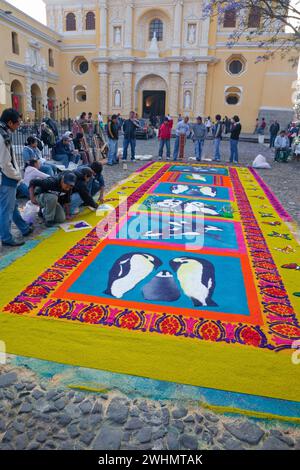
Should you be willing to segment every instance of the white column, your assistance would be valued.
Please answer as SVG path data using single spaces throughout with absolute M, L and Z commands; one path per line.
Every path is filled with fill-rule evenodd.
M 179 107 L 180 85 L 180 63 L 176 62 L 170 64 L 169 79 L 169 113 L 173 119 L 177 119 L 179 111 Z
M 125 30 L 124 43 L 124 47 L 126 51 L 127 52 L 125 53 L 130 55 L 132 49 L 132 45 L 133 25 L 133 5 L 130 0 L 130 3 L 127 3 L 126 7 L 125 16 Z
M 182 38 L 182 10 L 183 4 L 182 0 L 176 0 L 174 16 L 174 20 L 173 41 L 173 55 L 180 55 L 180 51 Z
M 99 0 L 100 14 L 100 48 L 99 46 L 100 51 L 100 55 L 106 55 L 107 49 L 107 4 L 106 0 Z
M 61 7 L 56 7 L 57 23 L 57 29 L 58 33 L 62 34 L 64 30 L 64 23 L 63 8 Z
M 123 78 L 124 86 L 123 101 L 123 105 L 122 107 L 124 116 L 128 116 L 129 112 L 131 111 L 133 106 L 132 87 L 133 68 L 133 64 L 131 62 L 127 62 L 123 64 Z
M 209 37 L 209 35 L 210 17 L 206 18 L 200 23 L 201 25 L 201 29 L 200 42 L 199 47 L 200 45 L 200 56 L 203 56 L 208 55 Z
M 195 103 L 195 107 L 194 111 L 196 115 L 204 116 L 205 110 L 206 87 L 207 77 L 207 64 L 205 63 L 199 63 L 198 65 L 197 76 L 197 86 L 196 84 L 197 90 Z
M 100 110 L 102 113 L 104 119 L 106 119 L 109 113 L 108 98 L 108 67 L 106 63 L 100 63 L 98 66 L 99 83 L 100 105 Z

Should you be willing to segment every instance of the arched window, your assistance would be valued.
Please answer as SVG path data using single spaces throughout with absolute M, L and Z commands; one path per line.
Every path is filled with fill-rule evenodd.
M 229 105 L 234 106 L 239 104 L 241 99 L 242 94 L 242 90 L 240 88 L 236 87 L 228 87 L 225 91 L 225 100 L 228 106 Z
M 86 30 L 95 30 L 96 25 L 95 24 L 95 13 L 90 11 L 86 15 Z
M 68 13 L 66 16 L 66 31 L 76 31 L 76 17 L 74 13 Z
M 261 11 L 259 6 L 252 6 L 249 12 L 248 23 L 248 27 L 251 28 L 259 28 L 261 20 Z
M 223 27 L 226 28 L 235 28 L 236 26 L 236 10 L 233 8 L 225 11 L 224 16 Z
M 163 22 L 159 19 L 155 19 L 151 21 L 149 29 L 149 40 L 150 42 L 153 38 L 155 33 L 157 41 L 162 41 L 163 39 Z
M 81 85 L 77 85 L 74 89 L 74 102 L 80 103 L 88 101 L 87 100 L 87 94 L 86 87 Z

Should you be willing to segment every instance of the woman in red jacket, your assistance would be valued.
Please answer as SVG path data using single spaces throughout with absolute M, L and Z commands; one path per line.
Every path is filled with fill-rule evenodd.
M 170 145 L 171 133 L 173 125 L 173 121 L 171 118 L 165 117 L 163 122 L 159 129 L 158 138 L 160 140 L 159 149 L 159 160 L 162 160 L 164 147 L 166 144 L 167 152 L 167 160 L 170 160 L 171 154 L 171 149 Z

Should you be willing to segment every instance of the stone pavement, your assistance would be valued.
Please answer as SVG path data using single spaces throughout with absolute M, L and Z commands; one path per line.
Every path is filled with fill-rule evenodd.
M 151 400 L 142 398 L 130 399 L 116 390 L 105 394 L 94 394 L 75 391 L 61 387 L 53 389 L 46 380 L 41 380 L 30 371 L 23 367 L 17 368 L 8 364 L 0 367 L 0 449 L 123 449 L 157 449 L 300 449 L 300 428 L 282 422 L 255 420 L 244 417 L 230 417 L 223 415 L 217 415 L 202 408 L 196 403 Z M 299 185 L 300 163 L 293 162 L 286 164 L 272 163 L 273 153 L 266 146 L 241 142 L 240 147 L 240 164 L 250 165 L 259 152 L 265 155 L 272 166 L 272 170 L 260 170 L 259 173 L 291 215 L 300 223 L 300 194 Z M 128 169 L 124 170 L 122 165 L 104 168 L 104 174 L 107 190 L 128 176 L 131 172 L 145 164 L 145 162 L 128 162 Z M 155 140 L 137 142 L 137 154 L 151 154 L 157 156 L 158 142 Z M 229 142 L 222 142 L 222 155 L 225 162 L 229 160 Z M 208 141 L 205 145 L 204 154 L 207 159 L 212 157 L 212 142 Z M 187 141 L 187 156 L 193 156 L 193 142 Z M 3 249 L 1 255 L 12 253 L 12 249 Z M 34 236 L 44 230 L 41 224 L 37 229 Z
M 41 381 L 30 371 L 6 365 L 0 367 L 0 450 L 56 450 L 195 450 L 199 449 L 218 450 L 222 449 L 231 450 L 256 449 L 267 450 L 300 450 L 300 429 L 281 423 L 218 415 L 202 408 L 195 403 L 156 401 L 142 398 L 131 399 L 116 391 L 99 394 L 76 391 L 64 388 L 51 388 L 45 380 Z

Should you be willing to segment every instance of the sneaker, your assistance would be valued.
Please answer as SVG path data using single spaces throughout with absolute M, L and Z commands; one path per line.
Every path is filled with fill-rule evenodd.
M 167 157 L 166 160 L 169 161 L 170 161 L 170 157 Z
M 72 211 L 72 215 L 78 215 L 80 212 L 79 206 L 78 208 L 76 208 Z
M 23 237 L 27 237 L 34 232 L 34 227 L 32 226 L 30 226 L 28 230 L 24 235 L 23 233 Z
M 132 156 L 131 161 L 135 161 L 136 160 L 134 156 L 133 158 Z
M 22 246 L 26 243 L 23 241 L 11 240 L 13 241 L 8 242 L 2 241 L 2 246 L 15 247 Z
M 158 160 L 161 161 L 162 159 L 161 155 L 160 157 L 159 155 Z

